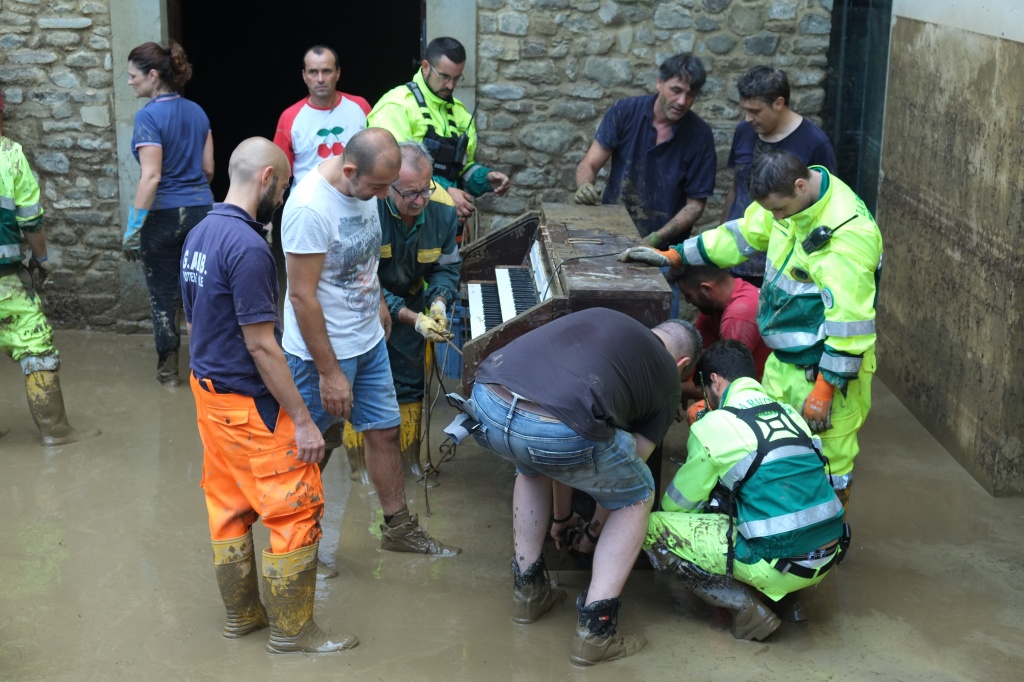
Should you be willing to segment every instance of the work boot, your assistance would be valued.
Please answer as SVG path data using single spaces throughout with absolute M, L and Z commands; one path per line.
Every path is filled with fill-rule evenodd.
M 770 600 L 770 604 L 771 608 L 781 620 L 790 623 L 801 623 L 805 622 L 809 619 L 802 607 L 799 596 L 799 592 L 794 592 L 786 595 L 777 601 Z
M 570 661 L 575 665 L 588 666 L 623 658 L 637 653 L 645 647 L 647 642 L 644 637 L 637 635 L 623 635 L 616 632 L 618 611 L 622 601 L 618 598 L 599 600 L 585 606 L 587 594 L 585 590 L 577 598 L 578 620 L 575 637 L 571 647 Z
M 399 404 L 401 416 L 401 424 L 399 432 L 399 445 L 404 468 L 406 473 L 418 478 L 424 473 L 420 462 L 421 440 L 422 400 L 412 403 L 403 403 Z
M 365 463 L 365 450 L 363 434 L 355 431 L 347 421 L 344 425 L 343 441 L 347 454 L 350 467 L 350 479 L 354 482 L 361 481 L 365 486 L 371 483 L 368 470 Z
M 433 538 L 418 524 L 418 515 L 411 514 L 408 508 L 404 508 L 392 517 L 391 521 L 380 526 L 382 534 L 381 541 L 381 549 L 385 551 L 415 553 L 446 557 L 453 557 L 461 552 L 461 548 L 444 545 Z
M 243 536 L 223 541 L 213 541 L 214 563 L 218 584 L 227 612 L 227 619 L 222 636 L 231 639 L 239 638 L 269 625 L 267 613 L 260 599 L 257 568 L 253 550 L 251 530 Z
M 731 632 L 736 639 L 751 641 L 755 640 L 762 641 L 774 632 L 782 623 L 777 615 L 758 598 L 756 590 L 745 584 L 722 575 L 712 574 L 685 560 L 680 560 L 676 565 L 676 575 L 684 585 L 705 602 L 729 610 L 732 616 Z
M 172 387 L 177 387 L 179 384 L 178 355 L 178 350 L 176 349 L 169 352 L 164 359 L 158 362 L 158 371 L 157 378 L 160 383 Z
M 267 610 L 270 623 L 270 635 L 266 649 L 272 653 L 331 653 L 353 648 L 359 643 L 356 636 L 348 634 L 332 637 L 323 632 L 313 619 L 313 608 L 315 594 L 318 544 L 313 544 L 285 554 L 271 554 L 268 549 L 263 551 L 263 570 Z
M 79 441 L 99 435 L 100 431 L 96 429 L 79 431 L 71 427 L 68 423 L 57 371 L 40 370 L 32 372 L 26 376 L 26 391 L 30 413 L 41 434 L 43 446 L 54 446 Z
M 539 558 L 524 571 L 520 572 L 517 560 L 513 557 L 512 566 L 514 577 L 513 610 L 513 622 L 521 624 L 533 623 L 549 610 L 564 601 L 566 594 L 564 590 L 556 587 L 547 574 L 544 557 L 542 553 Z

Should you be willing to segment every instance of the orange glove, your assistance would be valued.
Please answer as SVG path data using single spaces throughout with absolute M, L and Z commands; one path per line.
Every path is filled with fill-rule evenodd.
M 830 412 L 835 387 L 826 381 L 819 372 L 814 387 L 804 403 L 802 413 L 810 428 L 812 433 L 816 434 L 831 429 Z
M 686 415 L 687 424 L 691 426 L 707 412 L 707 403 L 703 400 L 694 402 L 687 410 Z

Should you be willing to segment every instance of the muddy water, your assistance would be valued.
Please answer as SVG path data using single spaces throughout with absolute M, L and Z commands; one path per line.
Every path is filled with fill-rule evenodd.
M 222 638 L 223 610 L 214 578 L 200 481 L 201 456 L 189 389 L 158 386 L 151 337 L 58 333 L 64 364 L 62 379 L 72 424 L 104 431 L 95 440 L 43 450 L 30 420 L 17 364 L 0 361 L 0 425 L 12 430 L 0 443 L 3 471 L 0 544 L 0 680 L 211 680 L 295 676 L 305 680 L 531 680 L 1019 680 L 1024 665 L 1024 499 L 992 499 L 941 449 L 881 384 L 863 438 L 850 514 L 855 536 L 849 560 L 804 599 L 812 622 L 784 626 L 765 644 L 736 643 L 728 633 L 728 620 L 652 571 L 635 571 L 626 589 L 619 628 L 646 636 L 650 646 L 638 656 L 584 671 L 567 663 L 576 612 L 568 601 L 531 626 L 510 622 L 511 472 L 505 464 L 472 446 L 462 447 L 430 494 L 433 517 L 425 518 L 423 492 L 409 487 L 411 505 L 430 532 L 465 549 L 457 559 L 434 560 L 378 551 L 379 510 L 369 489 L 348 480 L 344 456 L 335 456 L 325 474 L 327 506 L 321 555 L 333 559 L 341 576 L 318 583 L 317 620 L 328 631 L 357 633 L 362 643 L 349 653 L 322 657 L 270 657 L 261 632 L 233 642 Z M 586 586 L 586 574 L 563 570 L 557 577 L 572 597 Z M 677 447 L 686 432 L 674 426 L 669 447 Z M 257 524 L 256 547 L 267 546 L 267 533 Z M 434 417 L 434 434 L 449 413 Z

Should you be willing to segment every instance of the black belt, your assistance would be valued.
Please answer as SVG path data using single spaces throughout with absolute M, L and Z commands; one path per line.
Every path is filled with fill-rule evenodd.
M 817 568 L 810 568 L 794 562 L 808 560 L 811 556 L 798 557 L 779 559 L 773 564 L 773 568 L 784 574 L 788 573 L 804 579 L 812 579 L 827 572 L 836 563 L 840 554 L 838 545 L 832 549 L 832 555 L 828 562 Z

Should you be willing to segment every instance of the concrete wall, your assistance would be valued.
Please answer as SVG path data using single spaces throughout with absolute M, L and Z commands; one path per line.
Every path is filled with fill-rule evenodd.
M 1016 0 L 905 1 L 894 3 L 878 219 L 887 245 L 879 315 L 881 377 L 984 487 L 995 494 L 1024 494 L 1024 411 L 1022 329 L 1021 225 L 1024 211 L 1024 170 L 1020 162 L 1024 141 L 1020 106 L 1024 98 L 1024 25 L 1021 7 Z

